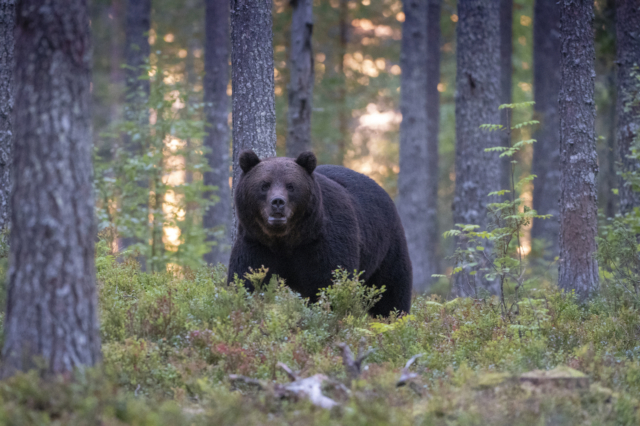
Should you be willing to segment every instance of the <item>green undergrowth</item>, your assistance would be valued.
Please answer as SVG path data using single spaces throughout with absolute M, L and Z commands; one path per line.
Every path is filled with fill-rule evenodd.
M 103 362 L 100 367 L 45 382 L 32 372 L 0 382 L 0 424 L 13 425 L 277 425 L 284 424 L 307 425 L 447 425 L 638 424 L 640 385 L 640 317 L 634 303 L 609 303 L 602 298 L 580 307 L 573 296 L 546 285 L 528 291 L 521 298 L 514 315 L 504 318 L 497 298 L 444 300 L 438 296 L 415 297 L 410 315 L 382 319 L 368 317 L 367 310 L 382 294 L 364 287 L 347 271 L 335 271 L 333 287 L 321 291 L 319 303 L 309 304 L 287 288 L 281 280 L 264 281 L 265 270 L 254 271 L 247 277 L 259 291 L 248 293 L 239 280 L 227 286 L 224 266 L 174 273 L 142 274 L 134 261 L 119 262 L 104 252 L 97 259 Z M 320 373 L 344 386 L 342 394 L 329 386 L 323 391 L 340 405 L 330 411 L 314 406 L 304 398 L 278 397 L 272 391 L 229 380 L 229 375 L 240 375 L 272 385 L 290 382 L 277 363 L 281 362 L 304 378 Z M 576 389 L 560 385 L 542 388 L 522 385 L 518 375 L 534 370 L 549 370 L 559 366 L 567 366 L 588 375 L 589 387 Z M 371 350 L 359 377 L 351 381 L 343 364 L 339 343 L 345 343 L 353 350 Z M 421 354 L 408 370 L 416 375 L 407 386 L 396 386 L 406 361 Z

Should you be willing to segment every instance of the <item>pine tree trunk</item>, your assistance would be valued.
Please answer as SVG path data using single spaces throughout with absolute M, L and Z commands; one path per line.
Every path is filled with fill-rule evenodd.
M 454 224 L 474 224 L 486 229 L 488 223 L 487 204 L 497 200 L 489 200 L 488 193 L 499 190 L 502 178 L 501 161 L 495 153 L 486 153 L 484 149 L 501 145 L 500 133 L 484 131 L 478 127 L 482 124 L 493 124 L 501 122 L 499 108 L 501 96 L 500 66 L 499 2 L 491 0 L 467 0 L 458 2 L 456 98 L 455 114 L 456 118 L 456 184 L 453 205 Z M 475 289 L 467 285 L 464 277 L 457 275 L 454 291 L 460 296 L 469 296 L 476 293 Z M 481 281 L 480 286 L 496 294 L 497 289 Z
M 534 180 L 533 207 L 539 214 L 553 216 L 548 219 L 534 219 L 531 234 L 533 238 L 544 239 L 549 248 L 545 252 L 546 257 L 552 259 L 558 255 L 560 180 L 561 176 L 560 165 L 560 135 L 558 109 L 558 97 L 561 85 L 561 71 L 560 67 L 561 51 L 560 26 L 560 8 L 556 0 L 536 0 L 534 8 L 534 35 L 533 54 L 535 115 L 540 124 L 536 132 L 532 165 L 532 173 L 538 177 Z
M 286 144 L 287 156 L 296 158 L 300 153 L 311 149 L 311 119 L 314 81 L 314 65 L 312 48 L 313 12 L 313 0 L 292 0 L 293 10 L 291 28 L 290 79 L 288 90 L 288 99 L 289 103 L 287 116 L 288 124 L 288 132 Z
M 512 42 L 513 36 L 512 32 L 513 22 L 513 0 L 500 0 L 500 50 L 501 84 L 501 104 L 508 104 L 512 102 Z M 502 164 L 501 189 L 509 189 L 511 177 L 511 157 L 503 157 Z M 504 127 L 508 125 L 508 116 L 511 110 L 506 109 L 501 110 L 501 123 Z M 508 147 L 511 143 L 508 132 L 502 132 L 502 145 Z
M 150 47 L 148 39 L 148 35 L 150 28 L 151 0 L 128 0 L 126 15 L 126 36 L 125 59 L 127 67 L 125 71 L 125 90 L 126 96 L 125 119 L 129 121 L 138 121 L 141 127 L 149 127 L 148 114 L 144 107 L 148 100 L 150 92 L 150 83 L 148 79 L 138 79 L 142 74 L 150 53 Z M 129 205 L 128 200 L 123 200 L 123 211 L 133 215 L 138 215 L 140 219 L 144 221 L 148 215 L 149 208 L 148 203 L 143 205 Z M 141 141 L 134 141 L 127 135 L 123 135 L 124 150 L 131 155 L 140 155 L 146 148 Z M 133 237 L 120 238 L 119 249 L 123 250 L 140 241 Z M 138 259 L 142 269 L 146 270 L 146 261 L 141 255 Z M 141 187 L 148 187 L 149 183 L 142 180 L 137 184 Z
M 441 234 L 437 215 L 438 201 L 439 166 L 439 132 L 440 110 L 440 93 L 437 88 L 440 81 L 440 53 L 441 43 L 440 38 L 441 34 L 440 21 L 442 0 L 429 0 L 427 15 L 427 84 L 426 91 L 427 113 L 427 147 L 429 163 L 427 168 L 430 192 L 428 197 L 436 212 L 430 226 L 428 238 L 432 245 L 430 249 L 435 267 L 434 273 L 439 273 L 442 259 L 440 240 Z
M 241 171 L 238 162 L 239 153 L 245 149 L 252 149 L 260 158 L 275 157 L 276 131 L 272 20 L 270 0 L 231 0 L 232 79 L 233 153 L 233 176 L 234 188 Z M 234 217 L 233 237 L 235 240 L 235 215 Z
M 231 195 L 229 186 L 230 152 L 230 146 L 228 122 L 228 99 L 227 88 L 229 81 L 229 0 L 206 0 L 205 45 L 205 62 L 204 89 L 205 117 L 208 133 L 204 140 L 204 145 L 210 150 L 206 155 L 208 164 L 211 170 L 203 174 L 204 184 L 219 187 L 215 193 L 220 198 L 214 205 L 208 208 L 203 217 L 203 228 L 218 233 L 217 244 L 203 259 L 209 264 L 227 263 L 229 255 L 229 236 L 231 229 Z
M 347 87 L 345 71 L 345 59 L 347 51 L 350 25 L 348 8 L 349 0 L 340 0 L 339 9 L 339 30 L 338 69 L 340 85 L 338 89 L 338 100 L 337 104 L 338 112 L 338 120 L 339 134 L 337 164 L 343 165 L 346 155 L 347 143 L 350 138 L 348 129 L 349 125 L 349 110 L 347 106 Z
M 13 82 L 14 62 L 14 39 L 15 17 L 15 0 L 0 0 L 0 43 L 3 47 L 0 51 L 0 230 L 8 229 L 10 222 L 11 213 L 10 202 L 11 186 L 12 138 L 12 113 L 14 102 L 13 94 L 14 86 Z
M 618 91 L 617 114 L 618 118 L 617 133 L 617 143 L 623 172 L 639 171 L 640 166 L 637 161 L 628 158 L 635 140 L 640 132 L 640 105 L 639 101 L 640 85 L 638 79 L 640 72 L 634 68 L 640 64 L 640 3 L 636 0 L 616 0 L 616 33 L 617 37 Z M 624 185 L 624 179 L 619 185 L 620 210 L 623 214 L 631 211 L 635 207 L 640 207 L 640 192 L 634 192 L 630 185 Z
M 431 281 L 431 276 L 436 270 L 435 258 L 432 252 L 435 246 L 431 240 L 433 226 L 436 215 L 436 200 L 431 198 L 432 188 L 437 182 L 431 182 L 429 172 L 426 166 L 430 164 L 430 153 L 427 146 L 428 122 L 426 97 L 427 89 L 427 17 L 428 3 L 423 0 L 403 0 L 403 8 L 405 17 L 401 49 L 401 101 L 400 106 L 403 119 L 400 126 L 400 172 L 398 178 L 398 209 L 404 227 L 413 268 L 413 282 L 415 290 L 422 292 L 427 289 Z
M 78 366 L 93 365 L 100 359 L 100 343 L 98 330 L 94 259 L 94 243 L 95 233 L 93 195 L 91 118 L 90 112 L 91 53 L 90 30 L 86 0 L 22 0 L 17 7 L 14 128 L 16 140 L 20 141 L 14 148 L 12 206 L 11 261 L 3 354 L 2 376 L 6 377 L 18 371 L 38 367 L 38 358 L 44 361 L 45 372 L 53 374 L 67 372 Z
M 561 0 L 561 38 L 562 42 L 561 67 L 562 78 L 559 98 L 561 171 L 560 226 L 560 236 L 559 287 L 566 291 L 574 290 L 581 301 L 589 298 L 599 286 L 598 265 L 594 255 L 597 249 L 596 239 L 597 233 L 597 201 L 596 176 L 598 171 L 595 141 L 594 64 L 595 50 L 592 24 L 593 18 L 593 3 L 588 1 Z

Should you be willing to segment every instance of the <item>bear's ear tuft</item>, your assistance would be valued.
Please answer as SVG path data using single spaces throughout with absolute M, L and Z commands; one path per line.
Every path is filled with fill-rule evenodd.
M 244 150 L 240 153 L 239 160 L 239 164 L 243 172 L 247 173 L 261 161 L 257 155 L 251 150 Z
M 312 174 L 316 167 L 317 163 L 316 157 L 314 153 L 310 151 L 305 151 L 300 154 L 295 161 L 299 165 L 305 169 L 309 174 Z

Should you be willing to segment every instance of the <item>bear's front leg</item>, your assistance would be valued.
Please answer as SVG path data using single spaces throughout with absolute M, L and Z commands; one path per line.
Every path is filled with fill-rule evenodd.
M 263 266 L 269 269 L 269 273 L 265 280 L 268 282 L 272 273 L 275 268 L 273 257 L 266 248 L 258 244 L 248 241 L 243 238 L 237 241 L 234 245 L 231 253 L 228 270 L 228 283 L 233 282 L 236 276 L 244 281 L 245 287 L 250 291 L 254 290 L 253 285 L 245 278 L 245 274 L 251 271 L 251 269 L 256 270 Z

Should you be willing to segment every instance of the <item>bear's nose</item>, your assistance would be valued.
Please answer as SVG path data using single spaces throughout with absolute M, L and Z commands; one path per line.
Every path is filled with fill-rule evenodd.
M 285 200 L 284 199 L 279 197 L 276 197 L 271 200 L 271 204 L 274 209 L 281 209 L 283 208 L 285 204 Z

